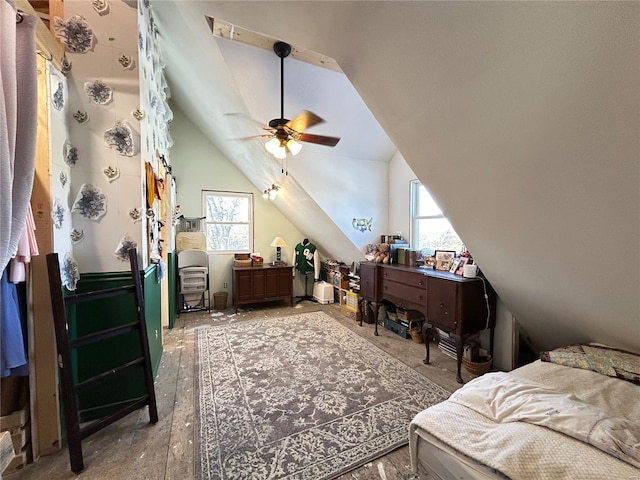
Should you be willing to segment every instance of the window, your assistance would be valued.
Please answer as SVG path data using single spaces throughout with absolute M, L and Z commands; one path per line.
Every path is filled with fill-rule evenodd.
M 412 180 L 411 185 L 411 243 L 414 249 L 421 250 L 424 255 L 432 255 L 435 250 L 454 250 L 461 253 L 463 247 L 463 243 L 451 226 L 449 222 L 426 189 L 418 180 Z
M 249 193 L 241 193 L 204 190 L 202 194 L 203 205 L 204 229 L 206 237 L 206 250 L 214 252 L 253 252 L 253 195 Z

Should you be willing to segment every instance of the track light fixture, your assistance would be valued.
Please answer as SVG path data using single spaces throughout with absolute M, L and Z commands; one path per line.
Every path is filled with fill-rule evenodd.
M 281 187 L 275 184 L 271 184 L 273 185 L 269 188 L 265 189 L 263 192 L 263 197 L 265 200 L 268 199 L 273 200 L 276 198 L 277 194 L 278 191 Z

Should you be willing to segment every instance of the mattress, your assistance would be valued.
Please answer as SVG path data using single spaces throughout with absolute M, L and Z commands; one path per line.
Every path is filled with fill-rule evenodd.
M 410 428 L 410 442 L 413 468 L 417 468 L 419 462 L 438 478 L 494 479 L 498 478 L 555 480 L 562 479 L 640 479 L 640 470 L 584 442 L 545 427 L 523 422 L 497 423 L 471 409 L 448 400 L 421 412 L 414 419 Z M 537 361 L 510 372 L 513 376 L 545 385 L 557 391 L 573 394 L 584 403 L 636 422 L 640 420 L 640 387 L 630 382 L 606 376 L 596 372 Z

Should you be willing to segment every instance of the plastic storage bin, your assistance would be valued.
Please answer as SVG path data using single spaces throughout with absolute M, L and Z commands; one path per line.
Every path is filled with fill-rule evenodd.
M 313 296 L 318 303 L 325 304 L 333 303 L 334 301 L 333 286 L 325 281 L 314 283 Z

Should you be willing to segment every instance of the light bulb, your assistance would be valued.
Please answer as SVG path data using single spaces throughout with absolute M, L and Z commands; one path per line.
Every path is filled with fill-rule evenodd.
M 301 151 L 302 147 L 302 145 L 298 142 L 293 139 L 291 139 L 287 142 L 287 146 L 292 155 L 296 155 Z
M 273 188 L 269 191 L 269 197 L 272 201 L 273 200 L 276 198 L 277 194 L 277 189 Z
M 263 195 L 263 197 L 265 200 L 269 198 L 270 194 L 270 190 L 264 190 Z

